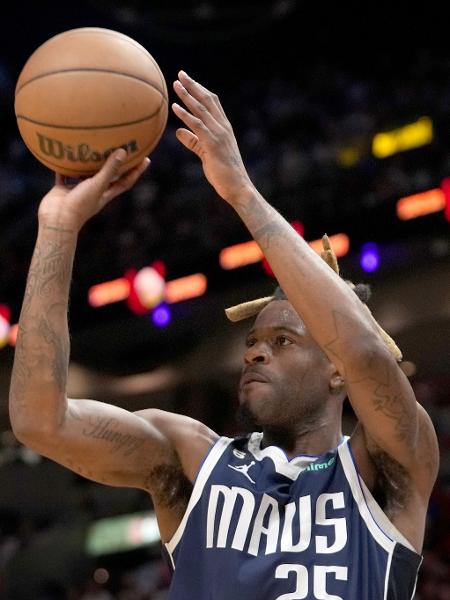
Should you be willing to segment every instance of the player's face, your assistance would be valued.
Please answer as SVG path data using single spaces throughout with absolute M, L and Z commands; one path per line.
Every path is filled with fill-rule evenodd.
M 244 356 L 244 365 L 239 385 L 239 401 L 242 409 L 251 416 L 258 425 L 287 427 L 310 420 L 313 422 L 320 417 L 321 410 L 329 395 L 330 362 L 308 332 L 303 323 L 289 302 L 284 300 L 277 300 L 270 303 L 261 311 L 246 339 L 247 349 Z

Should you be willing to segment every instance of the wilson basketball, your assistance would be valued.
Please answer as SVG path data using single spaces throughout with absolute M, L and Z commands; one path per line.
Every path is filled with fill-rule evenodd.
M 125 148 L 129 154 L 123 170 L 135 166 L 156 147 L 166 126 L 168 113 L 168 99 L 166 82 L 157 62 L 144 47 L 130 37 L 112 30 L 100 28 L 80 28 L 63 32 L 51 38 L 35 50 L 24 66 L 17 81 L 15 93 L 15 112 L 19 130 L 25 144 L 37 159 L 47 167 L 66 176 L 90 176 L 99 170 L 110 153 L 119 146 Z

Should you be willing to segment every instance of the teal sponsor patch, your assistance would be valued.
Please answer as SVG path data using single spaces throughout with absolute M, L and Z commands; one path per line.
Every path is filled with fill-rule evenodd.
M 326 469 L 333 465 L 335 461 L 335 457 L 333 455 L 328 461 L 319 463 L 317 462 L 312 463 L 306 467 L 305 471 L 318 471 Z

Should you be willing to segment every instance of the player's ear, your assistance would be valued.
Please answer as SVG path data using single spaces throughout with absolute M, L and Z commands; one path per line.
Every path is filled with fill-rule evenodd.
M 338 371 L 335 366 L 331 363 L 332 368 L 332 372 L 329 381 L 329 386 L 331 394 L 339 394 L 344 390 L 345 386 L 345 381 L 342 375 Z

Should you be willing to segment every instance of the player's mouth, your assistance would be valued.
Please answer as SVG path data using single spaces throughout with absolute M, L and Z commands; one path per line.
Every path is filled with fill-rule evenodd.
M 247 372 L 242 375 L 239 384 L 239 388 L 241 389 L 246 386 L 253 383 L 268 383 L 268 379 L 259 373 L 251 372 Z

